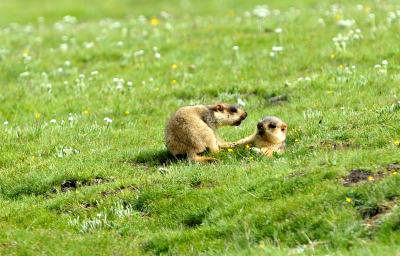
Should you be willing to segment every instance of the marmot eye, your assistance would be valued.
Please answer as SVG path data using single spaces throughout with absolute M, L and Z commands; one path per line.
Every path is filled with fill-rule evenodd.
M 229 111 L 232 113 L 236 113 L 238 111 L 236 107 L 232 106 L 229 108 Z
M 269 124 L 268 127 L 272 129 L 275 129 L 277 126 L 274 124 Z

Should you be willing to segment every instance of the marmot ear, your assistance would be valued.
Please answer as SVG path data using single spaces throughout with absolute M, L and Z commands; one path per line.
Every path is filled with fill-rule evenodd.
M 214 111 L 217 111 L 222 112 L 224 110 L 224 106 L 221 104 L 216 104 L 213 108 Z

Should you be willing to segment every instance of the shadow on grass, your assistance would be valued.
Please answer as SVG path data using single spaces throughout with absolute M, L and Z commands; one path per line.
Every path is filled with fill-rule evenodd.
M 141 152 L 133 158 L 127 160 L 128 163 L 134 166 L 156 167 L 159 166 L 167 166 L 177 162 L 184 159 L 185 158 L 181 157 L 178 158 L 174 156 L 169 152 L 166 150 L 147 150 L 149 151 L 145 151 Z

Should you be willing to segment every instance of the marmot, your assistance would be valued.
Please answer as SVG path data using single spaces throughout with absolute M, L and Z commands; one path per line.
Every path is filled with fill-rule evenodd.
M 179 108 L 172 116 L 169 120 L 165 132 L 165 142 L 168 150 L 175 156 L 184 155 L 193 161 L 202 162 L 217 160 L 215 158 L 201 156 L 197 155 L 207 150 L 214 153 L 219 151 L 223 147 L 230 147 L 232 144 L 223 141 L 217 134 L 217 128 L 224 126 L 233 125 L 238 126 L 247 116 L 247 112 L 236 106 L 222 103 L 211 105 L 203 105 L 187 106 Z
M 267 156 L 272 156 L 274 152 L 283 153 L 285 149 L 285 144 L 287 129 L 287 124 L 277 117 L 271 116 L 265 116 L 257 125 L 257 131 L 250 136 L 233 143 L 233 146 L 248 145 L 254 146 L 256 150 L 257 148 L 263 154 Z

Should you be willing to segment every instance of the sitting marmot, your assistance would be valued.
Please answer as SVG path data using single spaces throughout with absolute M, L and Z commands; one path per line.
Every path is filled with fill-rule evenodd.
M 208 150 L 211 152 L 218 152 L 221 147 L 228 147 L 232 144 L 223 141 L 217 134 L 217 129 L 223 126 L 234 125 L 238 126 L 247 116 L 246 112 L 236 106 L 223 103 L 212 105 L 204 105 L 186 106 L 179 109 L 175 112 L 169 120 L 165 132 L 165 142 L 168 149 L 174 156 L 183 155 L 193 161 L 202 162 L 217 160 L 211 157 L 198 156 L 198 154 Z
M 257 131 L 250 136 L 233 143 L 233 146 L 248 145 L 254 146 L 256 150 L 267 156 L 272 156 L 274 152 L 283 153 L 285 149 L 285 144 L 287 129 L 287 124 L 277 117 L 271 116 L 265 116 L 257 125 Z

